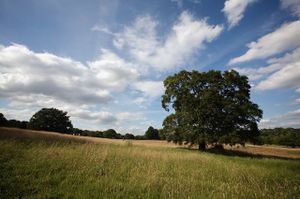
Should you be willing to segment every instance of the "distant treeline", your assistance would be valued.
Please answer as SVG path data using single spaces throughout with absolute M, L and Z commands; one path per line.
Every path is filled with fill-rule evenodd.
M 118 133 L 113 129 L 109 129 L 104 131 L 95 130 L 84 130 L 76 128 L 73 128 L 68 131 L 63 133 L 83 136 L 98 137 L 102 138 L 123 139 L 130 139 L 143 140 L 147 139 L 158 140 L 170 140 L 166 135 L 162 129 L 156 129 L 151 126 L 147 130 L 144 135 L 135 135 L 131 133 L 122 134 Z M 273 129 L 261 129 L 260 134 L 258 138 L 260 144 L 270 144 L 287 146 L 294 147 L 300 147 L 300 129 L 292 128 L 275 128 Z M 1 112 L 0 114 L 0 126 L 11 127 L 26 129 L 32 129 L 28 121 L 20 121 L 15 119 L 7 120 Z M 34 129 L 37 130 L 39 129 Z
M 22 121 L 20 121 L 15 119 L 7 120 L 4 115 L 0 112 L 0 126 L 7 127 L 11 127 L 25 129 L 53 131 L 67 134 L 71 134 L 81 136 L 99 137 L 102 138 L 123 139 L 132 139 L 143 140 L 147 139 L 160 140 L 160 137 L 158 133 L 159 131 L 151 126 L 147 130 L 144 135 L 135 135 L 131 133 L 122 134 L 118 133 L 113 129 L 103 130 L 105 131 L 93 130 L 84 130 L 77 128 L 73 128 L 71 124 L 70 126 L 71 128 L 65 131 L 59 131 L 59 129 L 52 128 L 51 130 L 50 129 L 36 128 L 36 125 L 31 124 L 34 122 Z M 39 126 L 55 126 L 54 122 L 52 121 L 46 124 L 44 122 L 38 121 Z M 53 112 L 62 113 L 60 110 L 51 109 L 47 109 L 47 111 Z M 57 121 L 61 121 L 64 119 L 60 119 Z M 60 124 L 56 124 L 58 127 L 59 125 Z
M 260 134 L 259 138 L 261 143 L 264 144 L 270 144 L 287 146 L 296 147 L 300 147 L 300 129 L 292 128 L 275 128 L 273 129 L 264 129 L 260 130 Z
M 95 130 L 97 131 L 89 130 L 84 130 L 76 128 L 73 128 L 72 133 L 72 134 L 77 135 L 84 136 L 97 137 L 104 138 L 121 139 L 145 139 L 144 136 L 140 135 L 138 135 L 136 136 L 130 133 L 127 133 L 124 135 L 121 134 L 116 132 L 114 129 L 110 129 L 103 131 Z
M 1 112 L 0 115 L 0 126 L 8 127 L 12 127 L 25 129 L 29 128 L 27 127 L 28 125 L 28 121 L 20 121 L 15 119 L 7 120 Z

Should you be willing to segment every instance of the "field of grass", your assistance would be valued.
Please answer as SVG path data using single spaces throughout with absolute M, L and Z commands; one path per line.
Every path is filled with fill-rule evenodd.
M 300 161 L 265 158 L 237 157 L 183 149 L 169 143 L 150 141 L 129 141 L 86 138 L 42 132 L 38 133 L 23 130 L 0 128 L 0 198 L 181 198 L 296 198 L 300 198 Z M 296 157 L 299 152 L 295 150 Z

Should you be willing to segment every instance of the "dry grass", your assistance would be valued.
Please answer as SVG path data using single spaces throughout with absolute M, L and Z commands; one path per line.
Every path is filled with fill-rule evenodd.
M 40 132 L 16 129 L 0 128 L 0 198 L 180 198 L 262 198 L 295 199 L 300 197 L 300 162 L 291 160 L 266 159 L 231 157 L 209 153 L 200 153 L 195 150 L 178 149 L 176 145 L 160 141 L 127 141 L 82 137 L 45 132 Z
M 182 146 L 169 142 L 165 141 L 147 140 L 128 140 L 116 139 L 100 138 L 92 137 L 78 136 L 63 134 L 52 132 L 40 131 L 26 130 L 22 130 L 14 128 L 8 128 L 0 127 L 0 136 L 10 136 L 12 137 L 19 136 L 31 138 L 52 139 L 66 140 L 70 140 L 80 142 L 87 142 L 102 143 L 122 145 L 128 145 L 141 146 L 152 147 L 175 148 L 189 148 L 183 145 Z M 300 159 L 300 148 L 291 148 L 279 146 L 257 146 L 248 144 L 244 147 L 240 146 L 235 146 L 231 147 L 229 146 L 225 146 L 225 149 L 233 151 L 246 153 L 256 155 L 278 157 L 283 158 Z M 191 147 L 195 149 L 197 147 Z

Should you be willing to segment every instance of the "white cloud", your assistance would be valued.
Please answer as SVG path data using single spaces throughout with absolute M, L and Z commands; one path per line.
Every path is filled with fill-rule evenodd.
M 270 66 L 265 68 L 266 69 L 272 68 L 273 69 L 279 69 L 265 79 L 260 82 L 259 82 L 257 86 L 255 86 L 255 89 L 262 90 L 274 89 L 281 88 L 292 88 L 299 87 L 300 83 L 300 48 L 299 48 L 290 53 L 287 54 L 281 58 L 273 59 L 269 60 L 269 63 L 273 63 Z
M 91 29 L 92 31 L 96 31 L 105 33 L 110 35 L 114 35 L 114 33 L 108 29 L 108 28 L 104 26 L 94 25 Z
M 298 15 L 300 18 L 300 1 L 298 0 L 281 0 L 281 4 L 282 8 L 287 9 L 288 9 L 292 10 L 293 14 Z
M 132 82 L 137 80 L 139 76 L 139 73 L 136 66 L 134 64 L 127 62 L 119 57 L 115 54 L 110 51 L 103 49 L 102 48 L 102 53 L 98 60 L 92 62 L 88 62 L 88 64 L 93 73 L 95 74 L 97 81 L 102 82 L 102 86 L 103 85 L 107 88 L 109 88 L 115 90 L 122 90 L 126 87 Z
M 46 52 L 42 53 L 36 53 L 21 45 L 15 44 L 8 46 L 0 46 L 0 96 L 5 97 L 26 96 L 29 94 L 34 94 L 47 96 L 70 103 L 83 104 L 81 103 L 92 104 L 99 104 L 108 102 L 111 98 L 110 92 L 122 90 L 127 87 L 129 83 L 136 80 L 139 75 L 134 65 L 126 62 L 110 51 L 104 50 L 98 60 L 92 62 L 88 62 L 88 66 L 68 58 L 59 57 L 55 55 Z
M 146 108 L 148 104 L 149 101 L 144 97 L 137 97 L 137 98 L 133 100 L 133 103 L 137 105 L 142 108 Z
M 133 88 L 143 93 L 145 97 L 154 98 L 161 96 L 164 92 L 164 86 L 162 81 L 140 81 L 133 84 Z
M 0 48 L 0 96 L 9 97 L 19 96 L 31 94 L 42 94 L 48 96 L 54 96 L 58 99 L 72 103 L 104 103 L 110 100 L 110 96 L 109 91 L 94 78 L 92 78 L 92 72 L 84 65 L 69 58 L 63 58 L 46 52 L 42 53 L 35 53 L 24 46 L 15 44 L 6 47 L 2 46 Z
M 274 58 L 270 59 L 266 62 L 270 64 L 270 65 L 264 67 L 254 68 L 244 68 L 234 67 L 233 69 L 244 75 L 247 75 L 248 77 L 251 81 L 258 80 L 265 78 L 270 75 L 270 74 L 280 70 L 290 65 L 296 65 L 295 67 L 292 67 L 292 70 L 297 70 L 297 66 L 300 62 L 300 48 L 299 48 L 297 49 L 296 49 L 292 52 L 287 54 L 280 58 Z M 288 80 L 289 82 L 290 78 L 288 75 L 286 78 L 287 82 Z M 295 74 L 297 74 L 297 71 L 295 71 Z
M 285 127 L 289 127 L 300 128 L 300 109 L 298 109 L 293 111 L 292 111 L 285 114 L 272 117 L 261 120 L 261 121 L 259 124 L 259 128 L 266 128 Z
M 300 104 L 300 98 L 296 99 L 295 98 L 295 103 Z
M 258 59 L 267 58 L 273 55 L 275 55 L 300 46 L 299 31 L 300 33 L 300 20 L 289 23 L 286 23 L 276 30 L 260 38 L 255 42 L 251 42 L 248 46 L 249 50 L 243 55 L 230 60 L 229 64 L 234 64 L 249 61 L 254 59 Z
M 226 17 L 229 24 L 229 29 L 230 29 L 235 26 L 238 25 L 239 21 L 244 17 L 244 13 L 247 7 L 247 6 L 256 1 L 257 0 L 226 0 L 224 6 L 224 7 L 222 10 L 222 12 L 224 12 Z
M 107 125 L 112 124 L 117 126 L 129 121 L 136 121 L 138 117 L 143 119 L 142 113 L 118 112 L 110 112 L 96 109 L 96 104 L 103 104 L 112 101 L 112 97 L 111 92 L 121 92 L 140 77 L 135 65 L 127 62 L 108 50 L 103 50 L 99 58 L 86 64 L 45 52 L 41 53 L 36 53 L 30 50 L 26 46 L 15 44 L 7 46 L 0 45 L 0 98 L 9 100 L 5 108 L 1 108 L 0 111 L 12 118 L 29 120 L 33 113 L 44 107 L 54 107 L 68 112 L 72 119 L 80 124 L 84 121 L 89 121 L 95 124 Z
M 278 71 L 273 74 L 264 80 L 259 83 L 255 88 L 259 90 L 264 90 L 282 88 L 293 88 L 300 85 L 300 64 L 298 63 L 294 65 L 289 65 Z
M 200 49 L 204 47 L 204 43 L 213 41 L 222 32 L 223 28 L 221 25 L 209 25 L 206 20 L 196 20 L 190 13 L 185 11 L 181 13 L 177 22 L 173 25 L 169 34 L 164 38 L 158 37 L 156 30 L 158 23 L 149 16 L 143 17 L 139 17 L 132 26 L 125 27 L 123 32 L 116 34 L 117 35 L 114 41 L 116 48 L 127 47 L 130 54 L 136 62 L 149 66 L 159 71 L 163 71 L 175 68 L 183 64 L 195 53 Z
M 296 91 L 297 93 L 299 89 L 300 81 L 300 47 L 290 53 L 286 53 L 283 57 L 270 59 L 266 62 L 270 64 L 264 67 L 254 68 L 241 68 L 237 67 L 233 68 L 242 74 L 248 76 L 251 81 L 257 80 L 259 82 L 254 87 L 254 89 L 259 90 L 266 90 L 284 88 L 298 88 Z

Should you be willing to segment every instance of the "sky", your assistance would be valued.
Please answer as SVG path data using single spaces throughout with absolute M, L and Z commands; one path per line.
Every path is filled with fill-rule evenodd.
M 224 71 L 233 69 L 248 77 L 251 85 L 251 100 L 263 110 L 263 118 L 259 124 L 259 128 L 288 127 L 300 128 L 300 0 L 154 0 L 150 1 L 132 0 L 89 0 L 85 1 L 67 0 L 0 0 L 0 111 L 9 119 L 29 120 L 34 113 L 44 107 L 54 107 L 68 112 L 74 127 L 93 130 L 104 130 L 112 127 L 121 133 L 143 134 L 150 125 L 156 128 L 161 128 L 163 119 L 169 114 L 161 106 L 161 97 L 164 92 L 163 79 L 182 70 L 208 71 L 212 69 Z

